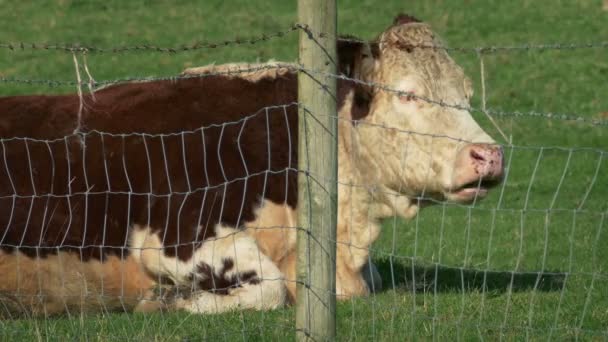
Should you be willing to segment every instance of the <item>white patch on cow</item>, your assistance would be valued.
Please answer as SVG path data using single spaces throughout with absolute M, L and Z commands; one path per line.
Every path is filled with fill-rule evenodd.
M 217 65 L 213 64 L 199 67 L 195 67 L 186 69 L 182 72 L 182 76 L 208 75 L 219 74 L 229 77 L 239 77 L 254 82 L 260 81 L 261 79 L 268 78 L 275 78 L 280 77 L 296 70 L 296 65 L 292 63 L 286 63 L 270 60 L 265 63 L 249 63 L 245 62 L 239 63 L 230 63 Z
M 188 299 L 179 299 L 174 307 L 200 313 L 206 312 L 213 313 L 223 312 L 237 308 L 254 309 L 270 309 L 282 306 L 285 302 L 285 291 L 282 274 L 274 263 L 260 251 L 255 242 L 246 232 L 218 225 L 216 229 L 216 237 L 204 241 L 187 261 L 182 261 L 175 257 L 166 256 L 163 250 L 163 246 L 158 234 L 152 232 L 149 227 L 134 227 L 132 232 L 130 248 L 135 258 L 140 261 L 147 270 L 153 274 L 170 278 L 176 285 L 191 286 L 192 273 L 196 274 L 198 266 L 203 263 L 212 267 L 216 270 L 221 270 L 225 259 L 234 260 L 234 268 L 227 273 L 226 277 L 239 273 L 254 271 L 261 282 L 255 284 L 245 283 L 240 287 L 230 290 L 228 295 L 223 295 L 202 291 L 195 293 Z
M 297 212 L 285 203 L 278 204 L 268 200 L 263 200 L 258 208 L 254 211 L 255 219 L 245 223 L 245 231 L 256 240 L 257 244 L 263 253 L 268 256 L 279 268 L 285 278 L 284 284 L 288 291 L 291 299 L 295 299 L 296 276 L 295 269 L 295 263 L 291 262 L 295 257 L 296 250 L 297 222 Z

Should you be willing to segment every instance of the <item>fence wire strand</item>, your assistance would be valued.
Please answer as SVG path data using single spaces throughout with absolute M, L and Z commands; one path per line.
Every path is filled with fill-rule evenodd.
M 369 43 L 369 40 L 360 39 L 350 34 L 342 34 L 335 38 L 332 34 L 315 32 L 306 25 L 296 23 L 282 30 L 266 33 L 253 37 L 211 42 L 204 41 L 191 44 L 182 44 L 171 46 L 159 46 L 151 44 L 123 45 L 106 47 L 80 43 L 14 42 L 0 42 L 0 48 L 14 52 L 28 50 L 45 50 L 72 53 L 77 52 L 100 53 L 117 53 L 140 52 L 168 53 L 173 54 L 183 52 L 195 51 L 203 49 L 213 49 L 243 45 L 250 45 L 283 38 L 296 31 L 304 31 L 309 38 L 315 41 L 319 39 L 333 39 L 344 42 L 361 43 Z M 594 49 L 601 49 L 608 48 L 608 41 L 593 41 L 584 43 L 578 42 L 534 43 L 527 43 L 507 45 L 458 47 L 451 47 L 440 45 L 417 44 L 412 46 L 413 48 L 445 50 L 451 52 L 492 53 L 526 51 L 569 50 Z M 383 43 L 379 39 L 376 43 Z

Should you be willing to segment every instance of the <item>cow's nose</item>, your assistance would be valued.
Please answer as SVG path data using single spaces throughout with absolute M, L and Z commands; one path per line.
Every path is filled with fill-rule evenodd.
M 503 171 L 503 152 L 502 147 L 490 144 L 472 144 L 468 146 L 469 150 L 468 154 L 472 165 L 479 176 L 485 179 L 497 179 L 502 177 Z

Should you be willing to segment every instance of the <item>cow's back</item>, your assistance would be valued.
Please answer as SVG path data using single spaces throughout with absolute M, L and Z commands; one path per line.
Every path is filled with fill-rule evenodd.
M 75 251 L 83 258 L 128 254 L 129 231 L 134 224 L 149 226 L 161 234 L 167 254 L 177 254 L 183 259 L 189 258 L 195 244 L 214 235 L 213 225 L 220 222 L 236 227 L 254 218 L 254 209 L 264 198 L 295 206 L 296 196 L 295 174 L 287 169 L 297 166 L 297 105 L 297 87 L 295 75 L 291 74 L 278 78 L 266 78 L 253 82 L 242 79 L 214 76 L 181 80 L 134 83 L 112 86 L 83 97 L 81 122 L 78 126 L 78 116 L 81 100 L 77 95 L 12 97 L 0 99 L 0 131 L 2 138 L 0 172 L 0 242 L 5 252 L 18 248 L 25 254 L 42 256 L 62 249 Z

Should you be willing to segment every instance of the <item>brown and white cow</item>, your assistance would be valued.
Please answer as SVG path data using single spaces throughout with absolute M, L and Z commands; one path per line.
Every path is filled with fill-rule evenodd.
M 262 71 L 239 77 L 212 75 L 187 79 L 114 85 L 85 96 L 81 124 L 77 125 L 78 95 L 0 97 L 0 148 L 0 308 L 7 313 L 53 314 L 58 312 L 157 308 L 164 297 L 168 308 L 200 312 L 218 312 L 239 308 L 271 309 L 283 305 L 295 292 L 295 238 L 297 195 L 297 75 L 291 68 L 278 72 Z M 370 289 L 362 276 L 371 245 L 380 234 L 379 218 L 395 215 L 413 217 L 421 204 L 431 199 L 469 202 L 483 195 L 502 175 L 502 151 L 465 110 L 437 105 L 438 101 L 466 107 L 472 92 L 469 80 L 444 50 L 418 47 L 439 43 L 429 26 L 403 14 L 372 44 L 353 43 L 339 47 L 341 72 L 420 96 L 401 96 L 382 87 L 370 87 L 346 80 L 338 81 L 339 123 L 339 179 L 337 277 L 337 292 L 340 298 L 366 294 Z M 77 126 L 85 134 L 71 134 Z M 163 286 L 170 291 L 154 291 Z

